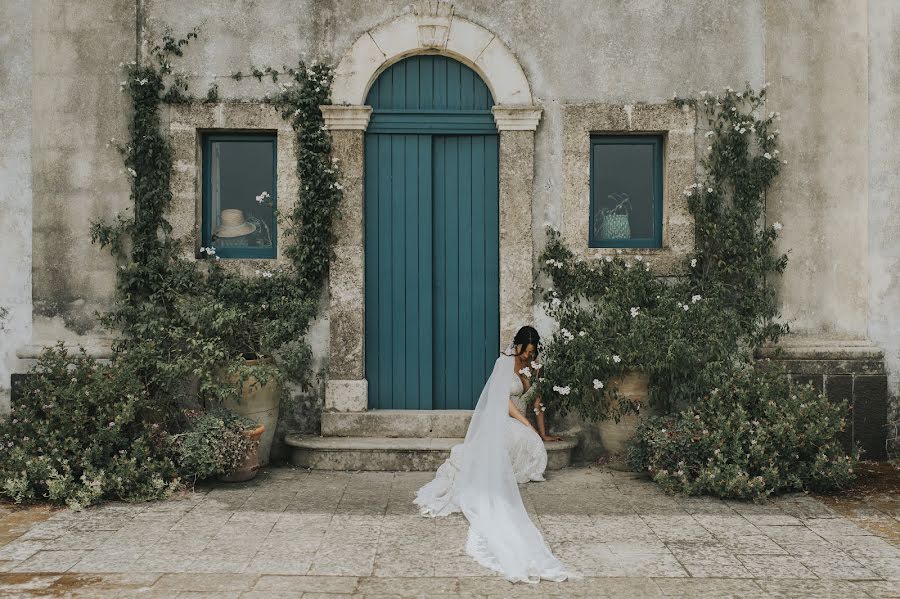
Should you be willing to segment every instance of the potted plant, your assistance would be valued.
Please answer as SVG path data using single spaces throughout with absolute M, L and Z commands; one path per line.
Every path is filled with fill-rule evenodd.
M 281 387 L 274 359 L 268 356 L 258 356 L 250 354 L 243 356 L 243 364 L 230 370 L 226 370 L 223 375 L 228 382 L 235 387 L 236 393 L 222 403 L 222 407 L 236 414 L 259 423 L 264 429 L 258 443 L 259 465 L 264 468 L 269 462 L 270 453 L 279 417 L 281 398 Z
M 300 338 L 302 334 L 278 323 L 278 314 L 285 310 L 297 309 L 288 289 L 283 288 L 280 275 L 266 272 L 253 276 L 236 277 L 219 263 L 211 262 L 206 282 L 209 296 L 202 302 L 185 303 L 183 311 L 194 327 L 216 342 L 210 349 L 216 353 L 215 363 L 208 372 L 202 372 L 197 394 L 201 404 L 216 405 L 257 421 L 265 427 L 259 446 L 260 466 L 267 466 L 278 423 L 285 377 L 291 374 L 294 357 L 276 361 L 275 352 L 304 356 L 303 347 L 296 349 L 286 340 Z
M 224 481 L 233 482 L 245 481 L 254 478 L 259 468 L 258 454 L 259 440 L 265 429 L 263 425 L 225 409 L 218 408 L 210 410 L 186 410 L 187 427 L 185 431 L 175 436 L 179 468 L 183 476 L 196 480 L 201 480 L 215 476 Z
M 659 321 L 664 284 L 655 279 L 641 255 L 626 259 L 617 254 L 596 260 L 584 260 L 577 257 L 563 244 L 558 231 L 549 229 L 549 245 L 542 256 L 542 269 L 553 278 L 554 288 L 545 293 L 545 310 L 560 326 L 542 353 L 544 365 L 538 383 L 548 406 L 563 415 L 569 412 L 577 413 L 596 430 L 605 452 L 612 461 L 624 463 L 626 444 L 636 431 L 640 415 L 649 413 L 649 383 L 657 357 L 648 348 L 663 345 L 656 342 L 660 334 Z M 619 198 L 621 206 L 628 198 Z

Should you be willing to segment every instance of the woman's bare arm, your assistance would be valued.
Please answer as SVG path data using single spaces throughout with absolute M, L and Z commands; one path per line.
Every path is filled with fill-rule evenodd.
M 546 432 L 545 421 L 541 397 L 538 395 L 535 400 L 533 406 L 538 426 L 538 432 L 541 438 L 546 441 L 557 441 L 562 440 L 561 437 L 547 435 Z

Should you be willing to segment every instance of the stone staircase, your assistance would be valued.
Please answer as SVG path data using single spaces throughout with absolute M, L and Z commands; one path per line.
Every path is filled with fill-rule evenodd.
M 463 441 L 472 414 L 471 410 L 373 410 L 365 412 L 323 412 L 322 417 L 322 436 L 288 434 L 284 440 L 291 449 L 291 462 L 298 467 L 326 470 L 347 470 L 434 471 L 448 456 L 452 446 Z M 562 469 L 569 465 L 572 451 L 576 445 L 576 440 L 568 438 L 560 442 L 546 443 L 549 470 Z

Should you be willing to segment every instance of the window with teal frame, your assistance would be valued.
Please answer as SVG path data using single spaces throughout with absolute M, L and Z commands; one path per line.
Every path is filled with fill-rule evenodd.
M 663 215 L 662 196 L 662 137 L 658 135 L 632 135 L 627 136 L 593 135 L 591 139 L 590 166 L 590 193 L 589 246 L 596 248 L 608 247 L 617 248 L 660 248 L 662 244 L 662 219 Z
M 276 133 L 207 133 L 202 136 L 202 213 L 201 246 L 215 248 L 215 255 L 225 259 L 275 259 L 277 254 L 275 208 L 277 204 Z

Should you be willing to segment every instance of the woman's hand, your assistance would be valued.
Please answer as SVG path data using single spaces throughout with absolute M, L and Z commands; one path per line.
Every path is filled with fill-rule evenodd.
M 563 438 L 559 436 L 548 435 L 544 434 L 546 435 L 541 435 L 542 440 L 545 441 L 550 442 L 557 441 L 561 441 L 564 439 Z

